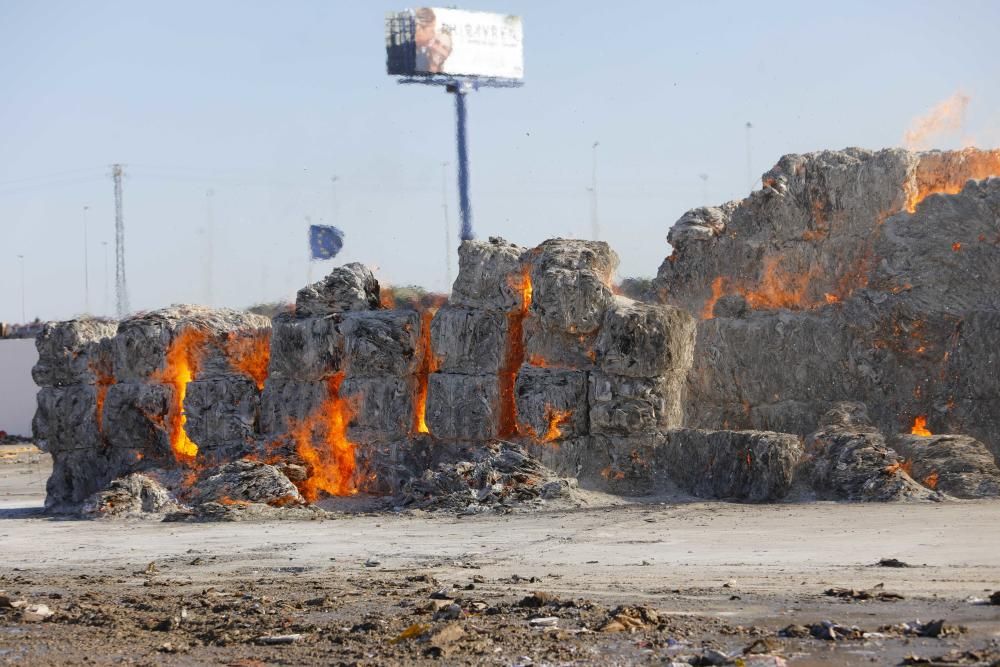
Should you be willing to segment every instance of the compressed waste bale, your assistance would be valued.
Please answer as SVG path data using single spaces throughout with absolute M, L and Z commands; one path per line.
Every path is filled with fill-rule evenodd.
M 651 433 L 662 429 L 680 426 L 682 419 L 682 402 L 685 378 L 683 373 L 675 371 L 667 375 L 650 378 L 639 378 L 596 372 L 589 373 L 590 432 L 608 435 L 627 435 L 635 433 Z
M 521 258 L 525 251 L 522 247 L 512 244 L 499 237 L 490 237 L 488 241 L 463 241 L 459 248 L 459 272 L 452 289 L 449 301 L 452 305 L 508 312 L 521 306 L 523 297 L 520 283 L 521 267 Z
M 533 278 L 536 272 L 543 273 L 552 269 L 563 269 L 576 272 L 591 272 L 598 277 L 601 282 L 609 284 L 619 264 L 619 259 L 617 255 L 606 242 L 575 239 L 556 238 L 547 240 L 529 252 Z
M 700 498 L 729 499 L 752 502 L 765 502 L 779 500 L 787 494 L 791 486 L 794 471 L 803 451 L 800 437 L 790 434 L 759 431 L 711 431 L 692 429 L 673 429 L 665 432 L 665 439 L 659 451 L 660 460 L 665 471 L 678 486 Z
M 268 373 L 271 378 L 289 379 L 309 382 L 324 379 L 341 370 L 344 351 L 344 340 L 338 328 L 340 317 L 336 315 L 321 317 L 301 317 L 288 313 L 282 313 L 273 319 Z
M 445 305 L 434 315 L 431 326 L 431 348 L 436 360 L 436 368 L 441 372 L 479 375 L 499 373 L 503 363 L 508 333 L 508 316 L 499 311 L 450 306 Z
M 615 494 L 634 496 L 649 495 L 663 486 L 664 479 L 658 473 L 658 452 L 663 442 L 663 436 L 659 433 L 623 436 L 591 435 L 589 451 L 583 462 L 579 477 L 581 483 Z
M 497 437 L 499 426 L 499 383 L 496 375 L 468 375 L 433 373 L 429 376 L 426 415 L 426 421 L 432 435 L 439 439 L 448 440 L 486 441 Z
M 329 386 L 327 381 L 301 382 L 292 380 L 270 379 L 267 384 L 261 398 L 260 415 L 261 434 L 272 435 L 283 432 L 294 422 L 301 422 L 312 414 L 326 401 L 329 394 Z
M 524 361 L 534 366 L 571 368 L 581 370 L 591 370 L 596 368 L 596 334 L 573 334 L 559 330 L 546 328 L 538 318 L 528 316 L 523 322 L 524 348 Z
M 37 394 L 37 409 L 32 422 L 33 435 L 35 443 L 41 450 L 54 454 L 72 450 L 86 450 L 93 451 L 99 449 L 102 443 L 100 426 L 96 412 L 97 408 L 97 389 L 92 385 L 77 385 L 61 387 L 42 387 Z
M 820 498 L 859 501 L 928 500 L 936 498 L 935 493 L 916 482 L 906 473 L 896 452 L 885 444 L 883 436 L 870 425 L 864 405 L 842 401 L 824 415 L 820 430 L 810 435 L 806 442 L 807 458 L 802 467 L 802 472 Z
M 173 388 L 169 385 L 129 382 L 112 385 L 108 390 L 103 413 L 104 434 L 111 448 L 135 450 L 143 452 L 145 456 L 160 458 L 172 457 L 169 434 L 166 427 L 166 421 L 173 403 Z
M 351 263 L 332 269 L 329 275 L 319 282 L 304 287 L 298 291 L 296 299 L 296 315 L 300 317 L 322 316 L 353 311 L 375 310 L 380 307 L 380 286 L 372 271 L 367 267 L 359 263 Z
M 519 433 L 546 442 L 551 442 L 586 435 L 588 422 L 587 407 L 587 374 L 582 371 L 542 368 L 523 365 L 518 373 L 514 389 Z
M 179 507 L 166 488 L 150 476 L 140 473 L 134 473 L 114 480 L 105 489 L 94 494 L 85 501 L 82 508 L 82 514 L 102 518 L 127 518 L 150 514 L 159 514 L 177 511 Z
M 243 311 L 180 305 L 133 316 L 121 322 L 112 343 L 113 353 L 114 377 L 119 382 L 162 380 L 167 366 L 167 355 L 178 336 L 186 335 L 182 342 L 190 346 L 184 355 L 186 361 L 193 361 L 194 371 L 202 368 L 228 372 L 230 367 L 227 349 L 234 334 L 248 335 L 270 329 L 270 320 L 266 317 Z
M 224 464 L 209 475 L 198 480 L 186 499 L 192 504 L 215 502 L 230 504 L 237 502 L 256 502 L 279 506 L 306 504 L 295 485 L 275 467 L 262 462 L 242 459 Z
M 690 367 L 694 347 L 695 323 L 692 317 L 678 308 L 641 303 L 618 297 L 606 314 L 596 345 L 597 358 L 602 369 L 608 373 L 637 377 L 655 377 L 674 371 L 679 371 Z
M 215 449 L 225 446 L 250 446 L 255 440 L 259 411 L 260 397 L 256 384 L 250 379 L 236 374 L 226 377 L 192 381 L 187 384 L 183 411 L 186 415 L 185 432 L 201 449 Z
M 891 442 L 893 449 L 904 458 L 913 478 L 921 481 L 926 486 L 959 498 L 980 498 L 1000 495 L 1000 471 L 992 455 L 984 444 L 973 438 L 962 435 L 940 435 L 922 436 L 907 434 L 901 434 L 894 437 Z
M 339 328 L 344 338 L 344 368 L 348 377 L 374 377 L 387 375 L 400 376 L 415 373 L 419 361 L 417 353 L 420 336 L 421 319 L 418 312 L 407 310 L 383 310 L 379 311 L 352 313 L 344 316 Z
M 340 387 L 339 396 L 349 402 L 352 417 L 348 431 L 348 438 L 353 442 L 363 443 L 376 442 L 386 442 L 403 437 L 411 432 L 414 420 L 413 403 L 413 384 L 408 378 L 386 376 L 373 378 L 346 378 Z
M 32 369 L 32 377 L 39 386 L 61 386 L 77 384 L 94 384 L 105 380 L 112 373 L 109 342 L 117 330 L 117 322 L 86 318 L 84 319 L 46 323 L 35 339 L 39 359 Z
M 532 285 L 531 314 L 546 329 L 574 334 L 591 334 L 601 326 L 606 311 L 615 299 L 609 283 L 593 271 L 550 267 L 543 271 L 533 264 L 531 276 Z
M 45 508 L 47 512 L 56 514 L 75 513 L 79 511 L 81 503 L 96 492 L 106 487 L 110 480 L 122 472 L 127 472 L 122 465 L 116 465 L 116 459 L 104 452 L 70 450 L 54 455 L 52 471 L 46 485 Z

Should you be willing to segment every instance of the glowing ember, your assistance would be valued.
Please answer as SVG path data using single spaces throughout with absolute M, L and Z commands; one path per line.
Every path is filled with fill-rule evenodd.
M 969 149 L 945 155 L 926 154 L 922 157 L 911 182 L 907 184 L 907 198 L 904 209 L 912 214 L 921 202 L 927 197 L 934 194 L 956 194 L 961 192 L 968 180 L 983 180 L 992 176 L 1000 176 L 1000 149 L 988 150 Z
M 824 297 L 827 303 L 830 304 L 838 303 L 842 300 L 838 296 L 828 293 L 824 293 Z
M 192 381 L 198 372 L 207 339 L 206 333 L 194 328 L 185 328 L 175 337 L 167 351 L 165 368 L 154 374 L 153 379 L 173 386 L 173 401 L 168 416 L 168 430 L 172 450 L 177 461 L 193 466 L 199 448 L 187 435 L 185 429 L 186 417 L 183 406 L 188 382 Z
M 103 426 L 103 409 L 109 387 L 116 382 L 113 375 L 104 371 L 95 364 L 91 368 L 96 377 L 95 385 L 96 393 L 96 407 L 95 416 L 98 432 L 103 437 L 104 433 Z
M 548 421 L 548 427 L 546 432 L 541 439 L 544 442 L 551 442 L 557 440 L 563 435 L 560 426 L 568 422 L 572 415 L 572 410 L 561 411 L 548 407 L 546 411 L 546 417 Z
M 713 319 L 715 313 L 713 313 L 715 304 L 723 294 L 724 286 L 724 278 L 720 276 L 714 279 L 711 288 L 713 292 L 705 304 L 702 313 L 702 319 Z
M 531 305 L 533 290 L 530 275 L 530 267 L 525 264 L 519 277 L 511 277 L 511 287 L 521 292 L 521 302 L 515 310 L 507 314 L 508 322 L 508 338 L 503 366 L 499 375 L 499 388 L 500 410 L 499 431 L 500 437 L 510 437 L 518 434 L 517 412 L 514 391 L 518 371 L 524 360 L 523 324 Z
M 415 394 L 413 431 L 417 433 L 430 434 L 426 421 L 426 411 L 428 391 L 428 382 L 430 374 L 436 371 L 438 367 L 438 360 L 432 349 L 431 336 L 431 323 L 438 306 L 424 310 L 421 314 L 421 325 L 419 345 L 419 364 L 415 377 L 417 386 Z
M 961 251 L 962 245 L 960 242 L 954 242 L 951 247 L 954 252 L 958 252 Z
M 529 364 L 539 367 L 549 367 L 550 365 L 543 357 L 537 354 L 530 355 L 528 360 Z
M 935 489 L 938 483 L 939 477 L 938 472 L 934 471 L 923 480 L 923 485 L 933 490 Z
M 257 385 L 258 389 L 263 390 L 268 373 L 270 346 L 270 334 L 266 331 L 251 336 L 230 334 L 226 346 L 226 352 L 232 366 L 237 370 L 253 379 Z
M 917 416 L 911 429 L 911 434 L 921 436 L 930 436 L 933 434 L 926 428 L 927 420 L 926 416 Z
M 798 309 L 808 307 L 806 295 L 812 273 L 798 274 L 787 271 L 778 266 L 779 257 L 770 257 L 765 260 L 763 275 L 756 289 L 744 291 L 744 295 L 749 305 L 755 309 L 764 309 L 779 308 Z
M 328 380 L 328 397 L 305 420 L 289 424 L 289 432 L 296 446 L 296 452 L 308 469 L 309 475 L 305 480 L 295 483 L 303 497 L 310 502 L 316 502 L 320 491 L 336 496 L 354 495 L 357 491 L 354 481 L 356 469 L 355 445 L 348 440 L 346 431 L 353 413 L 349 403 L 338 394 L 345 374 L 341 372 Z

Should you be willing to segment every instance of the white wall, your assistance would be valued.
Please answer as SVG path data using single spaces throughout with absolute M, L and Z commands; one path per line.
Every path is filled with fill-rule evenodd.
M 0 429 L 14 435 L 30 436 L 32 419 L 36 406 L 36 396 L 38 389 L 31 378 L 31 369 L 37 359 L 37 353 L 33 339 L 0 339 Z

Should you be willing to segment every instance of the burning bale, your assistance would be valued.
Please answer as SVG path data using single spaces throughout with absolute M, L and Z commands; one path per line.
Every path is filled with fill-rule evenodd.
M 892 448 L 903 458 L 911 476 L 928 487 L 959 498 L 993 497 L 1000 495 L 1000 471 L 993 457 L 983 444 L 971 437 L 959 435 L 931 435 L 927 436 L 902 434 L 894 437 L 891 442 Z

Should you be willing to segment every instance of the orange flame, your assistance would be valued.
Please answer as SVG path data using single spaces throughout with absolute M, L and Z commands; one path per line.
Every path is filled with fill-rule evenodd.
M 933 433 L 926 428 L 927 422 L 926 416 L 917 416 L 911 429 L 911 434 L 921 436 L 931 436 Z
M 912 151 L 927 148 L 930 140 L 935 137 L 946 132 L 953 132 L 961 129 L 965 114 L 970 98 L 960 92 L 956 93 L 934 106 L 928 113 L 913 120 L 904 134 L 904 146 Z
M 90 366 L 96 377 L 95 387 L 96 389 L 96 408 L 95 415 L 98 432 L 103 438 L 104 433 L 103 428 L 103 410 L 107 394 L 109 387 L 115 383 L 115 379 L 113 374 L 107 372 L 97 364 Z
M 232 366 L 238 371 L 248 376 L 254 380 L 259 390 L 263 390 L 268 373 L 270 346 L 270 333 L 265 331 L 247 335 L 230 334 L 226 346 L 226 352 Z
M 714 279 L 711 288 L 713 292 L 705 304 L 702 313 L 702 319 L 714 319 L 714 307 L 716 303 L 723 294 L 724 286 L 724 278 L 720 276 Z
M 419 343 L 419 363 L 415 377 L 417 385 L 415 394 L 413 431 L 417 433 L 430 434 L 426 421 L 426 412 L 429 375 L 438 370 L 438 360 L 432 349 L 431 334 L 431 322 L 438 307 L 433 307 L 421 312 L 421 327 Z
M 334 496 L 354 495 L 357 491 L 354 481 L 356 468 L 355 445 L 348 440 L 346 433 L 353 412 L 348 402 L 338 394 L 345 374 L 341 372 L 328 380 L 328 397 L 305 420 L 289 424 L 289 432 L 296 446 L 296 452 L 306 465 L 309 474 L 305 481 L 295 483 L 303 497 L 310 502 L 315 502 L 321 491 Z M 314 435 L 318 436 L 319 442 L 314 442 Z
M 545 358 L 538 354 L 533 354 L 529 356 L 528 361 L 530 365 L 546 368 L 551 366 Z
M 935 489 L 938 483 L 939 477 L 938 472 L 934 471 L 923 480 L 923 485 L 933 490 Z
M 517 411 L 514 390 L 518 372 L 524 360 L 523 324 L 531 305 L 533 290 L 530 275 L 530 265 L 524 265 L 519 277 L 509 277 L 511 287 L 521 292 L 521 302 L 516 309 L 507 314 L 508 322 L 508 338 L 503 366 L 499 375 L 499 387 L 500 409 L 499 431 L 500 437 L 510 437 L 518 434 Z
M 568 422 L 572 415 L 572 410 L 567 410 L 563 411 L 554 409 L 547 405 L 546 416 L 548 423 L 548 427 L 546 432 L 541 439 L 544 442 L 551 442 L 556 440 L 563 436 L 560 426 Z
M 808 307 L 806 293 L 813 273 L 797 274 L 786 271 L 778 266 L 779 257 L 773 256 L 765 259 L 764 274 L 755 290 L 746 290 L 744 294 L 750 307 L 756 309 L 786 308 L 793 309 Z
M 932 194 L 956 194 L 961 192 L 967 180 L 983 180 L 992 176 L 1000 176 L 1000 150 L 981 150 L 968 148 L 956 153 L 939 154 L 927 154 L 922 156 L 913 179 L 907 186 L 906 211 L 912 213 L 923 200 Z
M 198 373 L 208 335 L 204 332 L 194 328 L 185 328 L 175 337 L 167 350 L 165 367 L 152 375 L 156 381 L 171 385 L 173 389 L 173 403 L 168 414 L 168 428 L 171 448 L 177 461 L 189 465 L 193 465 L 199 448 L 188 436 L 185 430 L 186 416 L 184 412 L 184 402 L 187 386 Z

